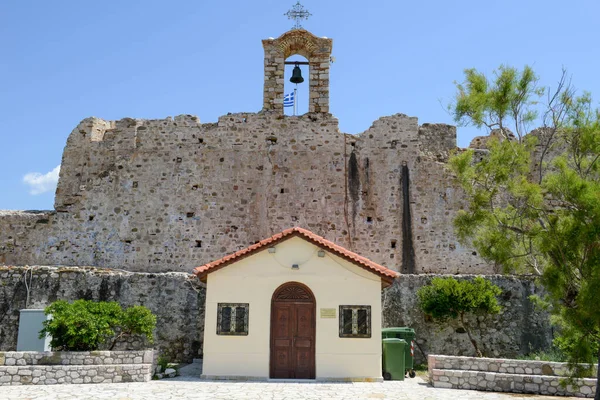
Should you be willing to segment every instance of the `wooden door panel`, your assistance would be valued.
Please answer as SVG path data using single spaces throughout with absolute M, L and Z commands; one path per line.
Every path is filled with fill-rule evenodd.
M 271 360 L 273 378 L 290 378 L 293 370 L 293 361 L 292 357 L 293 343 L 292 321 L 293 315 L 293 309 L 290 304 L 276 304 L 273 308 L 272 332 L 271 332 L 273 344 L 271 350 L 272 355 Z
M 300 338 L 306 338 L 310 339 L 312 337 L 314 329 L 313 328 L 313 320 L 312 316 L 313 312 L 313 308 L 312 304 L 296 304 L 295 310 L 296 320 L 296 336 Z
M 298 379 L 310 379 L 315 377 L 311 374 L 312 364 L 313 366 L 312 360 L 311 349 L 299 349 L 297 348 L 295 352 L 296 353 L 295 364 L 295 377 Z
M 276 338 L 287 338 L 291 339 L 293 336 L 291 335 L 290 322 L 292 316 L 291 313 L 291 308 L 287 305 L 276 307 L 276 311 L 275 315 L 276 319 Z
M 278 348 L 288 348 L 292 346 L 292 340 L 286 339 L 275 339 L 275 347 Z
M 315 305 L 314 297 L 309 289 L 298 283 L 285 284 L 277 290 L 273 296 L 271 312 L 271 378 L 278 378 L 315 379 Z M 278 299 L 276 295 L 289 292 L 301 292 L 306 295 L 302 297 L 294 296 L 282 296 Z
M 292 378 L 290 365 L 291 366 L 290 358 L 291 354 L 291 350 L 288 346 L 288 348 L 278 349 L 275 350 L 275 366 L 274 370 L 275 374 L 273 377 L 282 379 L 287 378 Z
M 296 339 L 295 347 L 298 348 L 310 348 L 311 346 L 311 340 L 305 339 Z
M 300 304 L 296 304 L 294 312 L 296 325 L 295 328 L 296 338 L 294 342 L 295 366 L 295 376 L 299 379 L 307 379 L 314 378 L 314 374 L 312 366 L 314 365 L 314 335 L 315 331 L 314 320 L 314 305 L 310 303 L 304 303 Z

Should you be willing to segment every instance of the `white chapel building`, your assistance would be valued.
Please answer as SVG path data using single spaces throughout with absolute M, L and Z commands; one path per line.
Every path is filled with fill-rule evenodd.
M 236 379 L 298 379 L 376 381 L 382 380 L 381 301 L 381 289 L 391 285 L 398 273 L 375 263 L 302 228 L 294 227 L 220 259 L 196 268 L 193 272 L 207 285 L 205 316 L 203 378 Z

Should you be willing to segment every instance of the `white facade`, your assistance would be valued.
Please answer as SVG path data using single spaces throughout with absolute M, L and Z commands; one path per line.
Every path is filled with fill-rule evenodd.
M 326 250 L 324 257 L 318 257 L 319 247 L 300 237 L 295 236 L 276 244 L 274 253 L 268 252 L 268 245 L 258 252 L 208 274 L 207 279 L 204 344 L 203 376 L 225 378 L 269 378 L 270 368 L 271 300 L 276 289 L 287 282 L 298 282 L 307 286 L 314 295 L 316 303 L 315 372 L 316 379 L 366 380 L 381 380 L 381 296 L 382 278 Z M 339 305 L 371 305 L 371 338 L 339 338 Z M 231 336 L 217 335 L 217 313 L 218 303 L 249 303 L 248 336 Z M 335 309 L 335 318 L 322 317 L 321 311 L 330 312 Z M 295 263 L 299 269 L 291 269 Z

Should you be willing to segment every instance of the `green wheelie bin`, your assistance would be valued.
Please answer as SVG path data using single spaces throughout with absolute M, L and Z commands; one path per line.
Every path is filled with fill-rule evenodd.
M 405 340 L 408 345 L 408 347 L 405 352 L 405 365 L 406 373 L 413 379 L 416 375 L 414 368 L 414 357 L 415 337 L 415 333 L 414 329 L 406 327 L 392 327 L 388 328 L 382 328 L 382 338 L 396 338 Z
M 404 380 L 405 374 L 405 358 L 404 354 L 407 349 L 407 345 L 406 340 L 394 338 L 384 338 L 382 341 L 382 350 L 383 378 L 386 380 Z

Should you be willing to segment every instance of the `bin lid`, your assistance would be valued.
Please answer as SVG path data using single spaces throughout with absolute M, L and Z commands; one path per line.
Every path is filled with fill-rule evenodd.
M 407 344 L 405 340 L 404 339 L 392 338 L 384 338 L 381 340 L 385 343 L 401 343 Z
M 405 327 L 391 327 L 387 328 L 382 328 L 382 332 L 409 332 L 414 333 L 414 329 L 413 328 Z

